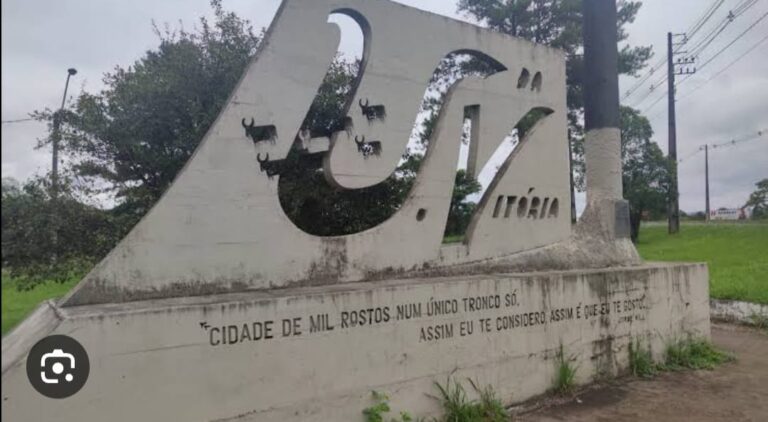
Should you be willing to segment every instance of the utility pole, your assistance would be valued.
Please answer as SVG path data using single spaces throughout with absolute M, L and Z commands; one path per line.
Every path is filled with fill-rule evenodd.
M 577 220 L 576 206 L 575 201 L 575 187 L 573 173 L 574 168 L 573 167 L 572 142 L 571 131 L 572 130 L 568 129 L 568 143 L 569 165 L 570 187 L 571 223 L 575 224 Z
M 705 158 L 705 188 L 706 206 L 705 204 L 706 221 L 709 222 L 710 218 L 710 199 L 709 182 L 708 159 L 708 145 L 704 144 Z
M 621 139 L 619 111 L 617 31 L 617 7 L 616 0 L 583 0 L 584 79 L 583 84 L 584 91 L 585 151 L 587 190 L 587 206 L 582 216 L 581 222 L 599 228 L 608 239 L 628 239 L 631 233 L 628 202 L 623 199 L 621 151 Z
M 675 103 L 675 77 L 674 66 L 673 35 L 670 31 L 668 34 L 668 153 L 670 162 L 673 166 L 672 177 L 668 201 L 668 230 L 669 234 L 674 234 L 679 232 L 679 201 L 678 186 L 677 163 L 676 128 Z
M 674 47 L 683 45 L 687 42 L 687 38 L 686 34 L 674 34 L 668 31 L 668 79 L 668 153 L 669 159 L 673 167 L 667 208 L 668 214 L 668 230 L 669 234 L 675 234 L 679 232 L 680 222 L 678 181 L 677 164 L 677 148 L 676 127 L 675 98 L 676 91 L 675 80 L 675 75 L 686 75 L 695 73 L 695 68 L 676 68 L 676 65 L 683 65 L 692 64 L 696 58 L 678 59 L 677 64 L 674 59 L 676 54 L 684 54 L 687 52 L 679 51 L 675 51 Z M 673 43 L 673 37 L 682 35 L 683 41 L 678 44 Z

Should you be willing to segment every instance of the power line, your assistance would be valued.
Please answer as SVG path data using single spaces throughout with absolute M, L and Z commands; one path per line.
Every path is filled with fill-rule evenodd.
M 716 27 L 695 46 L 691 50 L 691 56 L 698 57 L 736 18 L 742 15 L 757 3 L 758 0 L 745 0 L 739 5 L 728 13 L 728 14 L 720 24 Z
M 6 124 L 23 122 L 27 121 L 36 120 L 33 118 L 20 118 L 22 119 L 4 120 L 3 119 L 2 124 Z
M 719 76 L 753 51 L 768 39 L 768 34 L 743 53 L 705 81 L 680 97 L 679 102 L 687 98 L 700 89 Z M 664 97 L 658 99 L 643 111 L 644 112 L 649 110 Z M 663 112 L 663 109 L 658 113 L 656 113 L 648 119 L 653 119 Z M 679 81 L 682 83 L 685 79 Z
M 664 81 L 667 79 L 667 75 L 662 74 L 654 83 L 652 83 L 648 93 L 635 102 L 634 107 L 638 108 L 637 107 L 643 102 L 653 93 L 655 88 L 663 85 Z M 644 112 L 650 109 L 662 99 L 663 99 L 668 91 L 667 88 L 662 96 L 658 98 L 649 106 L 644 110 Z M 675 85 L 678 85 L 689 78 L 690 78 L 690 75 L 686 75 Z
M 652 83 L 649 88 L 647 92 L 641 97 L 634 102 L 634 107 L 636 108 L 655 92 L 656 88 L 660 87 L 666 79 L 666 75 L 661 75 L 661 77 Z
M 755 134 L 744 137 L 740 139 L 735 139 L 728 141 L 723 142 L 716 144 L 712 144 L 708 146 L 713 149 L 717 148 L 730 147 L 745 142 L 756 140 L 760 138 L 767 133 L 768 133 L 768 129 L 761 129 Z
M 628 98 L 638 89 L 649 79 L 653 76 L 653 74 L 661 68 L 666 61 L 661 61 L 656 65 L 651 68 L 648 73 L 631 87 L 627 90 L 622 98 L 623 100 Z
M 731 13 L 722 21 L 699 41 L 691 47 L 690 55 L 693 57 L 697 57 L 703 51 L 721 34 L 733 21 L 736 16 Z
M 659 97 L 652 103 L 648 107 L 643 110 L 643 113 L 645 113 L 651 109 L 658 103 L 663 99 L 667 97 L 668 90 L 665 90 L 663 94 Z
M 758 0 L 746 0 L 741 4 L 736 6 L 733 11 L 735 15 L 739 15 L 744 13 L 747 10 L 756 4 Z
M 691 51 L 698 49 L 702 44 L 709 41 L 709 42 L 718 35 L 732 22 L 735 17 L 733 11 L 729 11 L 728 15 L 722 20 L 708 33 L 696 44 L 691 48 Z M 692 38 L 694 34 L 689 32 L 687 37 Z M 703 25 L 695 29 L 697 33 L 703 26 Z
M 718 148 L 722 149 L 732 147 L 739 144 L 746 142 L 757 140 L 764 136 L 764 135 L 768 134 L 768 128 L 762 129 L 752 134 L 743 136 L 739 138 L 735 138 L 729 141 L 719 142 L 721 143 L 708 144 L 708 147 L 714 150 Z M 705 145 L 700 145 L 695 151 L 688 155 L 684 158 L 679 160 L 678 163 L 681 163 L 688 160 L 699 153 L 704 150 Z
M 744 0 L 733 9 L 730 10 L 727 16 L 700 41 L 696 45 L 691 48 L 690 56 L 697 56 L 707 48 L 736 18 L 742 15 L 757 3 L 758 0 Z
M 720 70 L 709 78 L 703 83 L 693 89 L 680 98 L 680 101 L 688 97 L 701 88 L 709 83 L 746 56 L 757 48 L 761 44 L 767 40 L 768 40 L 768 35 L 764 37 L 734 60 Z
M 758 0 L 744 0 L 729 11 L 727 16 L 699 41 L 693 46 L 687 54 L 691 57 L 697 57 L 709 47 L 737 17 L 741 16 L 758 2 Z M 722 5 L 725 0 L 717 0 L 704 12 L 703 16 L 686 31 L 684 41 L 676 47 L 673 53 L 680 53 L 683 46 L 690 42 L 693 37 L 700 31 Z M 629 98 L 633 94 L 650 79 L 652 75 L 664 65 L 666 61 L 661 60 L 642 78 L 633 85 L 623 96 L 622 100 Z M 634 106 L 637 106 L 645 100 L 651 93 L 647 93 L 642 99 L 636 102 Z M 707 62 L 711 62 L 721 52 L 718 52 L 715 56 L 711 57 Z M 657 99 L 649 109 L 661 100 Z M 658 84 L 652 84 L 652 86 L 658 86 Z M 736 41 L 739 37 L 730 44 Z
M 755 27 L 759 23 L 768 16 L 768 11 L 761 16 L 747 28 L 736 37 L 729 43 L 712 56 L 704 63 L 700 66 L 698 70 L 702 69 L 710 63 Z M 652 104 L 643 110 L 644 113 L 648 111 L 652 108 L 664 98 L 664 95 L 655 100 Z M 688 75 L 681 79 L 676 85 L 678 86 L 688 79 L 689 79 L 690 75 Z M 669 91 L 667 90 L 665 94 Z
M 702 151 L 701 147 L 690 154 L 683 158 L 678 160 L 678 163 L 681 163 L 688 160 Z
M 643 113 L 645 113 L 651 109 L 658 103 L 667 96 L 668 90 L 669 89 L 665 90 L 663 94 L 647 107 L 643 110 Z M 690 75 L 685 75 L 685 76 L 678 81 L 677 81 L 675 85 L 676 87 L 678 86 L 687 80 L 692 76 Z
M 710 7 L 705 13 L 703 17 L 696 23 L 685 32 L 691 37 L 701 29 L 712 16 L 716 11 L 726 0 L 715 0 L 713 4 Z
M 726 50 L 750 31 L 759 23 L 768 16 L 768 11 L 759 18 L 754 22 L 745 30 L 741 33 L 728 44 L 712 56 L 704 63 L 700 66 L 699 70 L 703 69 L 707 65 L 711 62 L 723 52 Z
M 725 0 L 715 0 L 712 4 L 704 13 L 689 29 L 686 33 L 691 37 L 701 29 L 717 10 L 721 7 Z M 663 67 L 667 60 L 661 60 L 649 70 L 648 73 L 627 90 L 622 99 L 627 99 L 643 85 L 644 85 L 647 80 L 651 78 L 654 73 Z M 677 47 L 676 52 L 678 52 L 682 47 L 684 43 Z

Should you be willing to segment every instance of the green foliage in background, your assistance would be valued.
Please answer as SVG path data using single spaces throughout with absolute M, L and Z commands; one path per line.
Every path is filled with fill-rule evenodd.
M 196 32 L 154 28 L 160 43 L 156 49 L 150 50 L 128 67 L 117 66 L 103 77 L 105 88 L 99 93 L 82 92 L 62 116 L 62 152 L 72 160 L 72 170 L 92 192 L 108 192 L 117 195 L 124 212 L 133 212 L 138 218 L 150 208 L 175 178 L 219 113 L 250 59 L 255 53 L 260 40 L 248 22 L 222 9 L 220 2 L 213 1 L 214 22 L 201 18 Z M 54 115 L 49 109 L 37 113 L 37 117 L 52 124 Z
M 757 188 L 750 196 L 745 205 L 754 207 L 752 213 L 752 219 L 768 219 L 768 177 L 756 183 Z
M 2 265 L 9 275 L 14 277 L 16 286 L 20 289 L 29 289 L 43 280 L 63 281 L 83 272 L 109 251 L 123 233 L 121 229 L 120 218 L 112 213 L 83 203 L 76 198 L 64 179 L 55 200 L 52 196 L 48 178 L 35 178 L 22 185 L 10 179 L 4 179 L 2 185 Z
M 582 118 L 583 114 L 583 71 L 584 73 L 582 0 L 532 0 L 510 1 L 488 0 L 458 0 L 458 10 L 491 29 L 538 43 L 552 46 L 563 50 L 566 55 L 566 69 L 567 99 L 569 126 L 573 140 L 573 150 L 577 174 L 576 183 L 579 188 L 584 187 L 583 136 Z M 628 35 L 626 29 L 628 25 L 633 22 L 642 4 L 638 1 L 620 0 L 617 3 L 618 12 L 617 33 L 620 45 L 618 69 L 620 74 L 636 76 L 646 65 L 648 60 L 653 56 L 651 46 L 631 46 L 626 43 Z M 467 66 L 475 65 L 470 62 Z
M 631 240 L 636 243 L 640 234 L 640 226 L 643 216 L 647 213 L 652 218 L 658 218 L 664 215 L 666 211 L 666 199 L 669 191 L 671 176 L 674 169 L 657 144 L 652 142 L 653 130 L 648 119 L 640 114 L 637 110 L 622 106 L 620 110 L 623 196 L 629 202 L 630 214 Z

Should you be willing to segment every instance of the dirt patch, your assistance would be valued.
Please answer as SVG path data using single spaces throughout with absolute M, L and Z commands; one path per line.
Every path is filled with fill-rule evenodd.
M 645 420 L 662 421 L 694 420 L 699 421 L 768 421 L 768 334 L 764 331 L 733 325 L 717 324 L 712 326 L 712 339 L 716 346 L 735 354 L 736 360 L 709 371 L 674 372 L 661 374 L 650 380 L 630 379 L 627 383 L 599 386 L 586 390 L 564 403 L 514 417 L 520 421 L 608 421 L 612 422 Z

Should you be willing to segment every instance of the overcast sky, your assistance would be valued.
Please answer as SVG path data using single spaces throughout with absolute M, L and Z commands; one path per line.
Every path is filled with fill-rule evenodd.
M 32 110 L 59 107 L 67 68 L 74 67 L 79 71 L 70 84 L 70 94 L 77 95 L 81 90 L 96 92 L 102 88 L 101 76 L 118 65 L 129 66 L 147 50 L 157 47 L 158 41 L 151 28 L 151 21 L 192 28 L 201 16 L 212 16 L 208 0 L 160 0 L 106 1 L 78 0 L 2 0 L 2 121 L 23 118 Z M 683 159 L 697 151 L 699 146 L 743 138 L 768 128 L 768 42 L 764 42 L 722 74 L 703 85 L 709 79 L 768 34 L 768 19 L 764 19 L 732 46 L 678 88 L 678 156 Z M 768 176 L 768 135 L 759 139 L 712 151 L 710 155 L 710 179 L 712 208 L 742 205 L 757 181 Z M 653 45 L 655 55 L 651 65 L 666 57 L 666 31 L 684 32 L 701 16 L 712 0 L 645 0 L 635 23 L 627 27 L 632 45 Z M 47 135 L 45 126 L 36 122 L 2 124 L 2 176 L 23 180 L 37 173 L 46 173 L 50 167 L 50 150 L 34 150 L 36 139 Z M 681 209 L 688 211 L 704 210 L 704 154 L 696 154 L 680 164 Z M 758 0 L 753 7 L 734 20 L 702 54 L 698 63 L 704 62 L 768 11 L 768 0 Z M 223 0 L 224 7 L 251 21 L 257 29 L 269 24 L 278 6 L 278 0 Z M 458 19 L 469 20 L 456 12 L 456 2 L 451 0 L 399 0 L 399 2 Z M 647 111 L 656 133 L 655 140 L 667 151 L 666 100 L 661 100 Z M 649 96 L 647 83 L 624 102 L 645 111 L 663 92 L 667 85 L 658 86 Z M 743 0 L 727 0 L 698 35 L 705 34 Z M 625 92 L 636 83 L 632 78 L 621 78 L 621 91 Z M 353 41 L 341 46 L 352 53 L 361 47 Z M 658 71 L 649 82 L 663 76 Z

